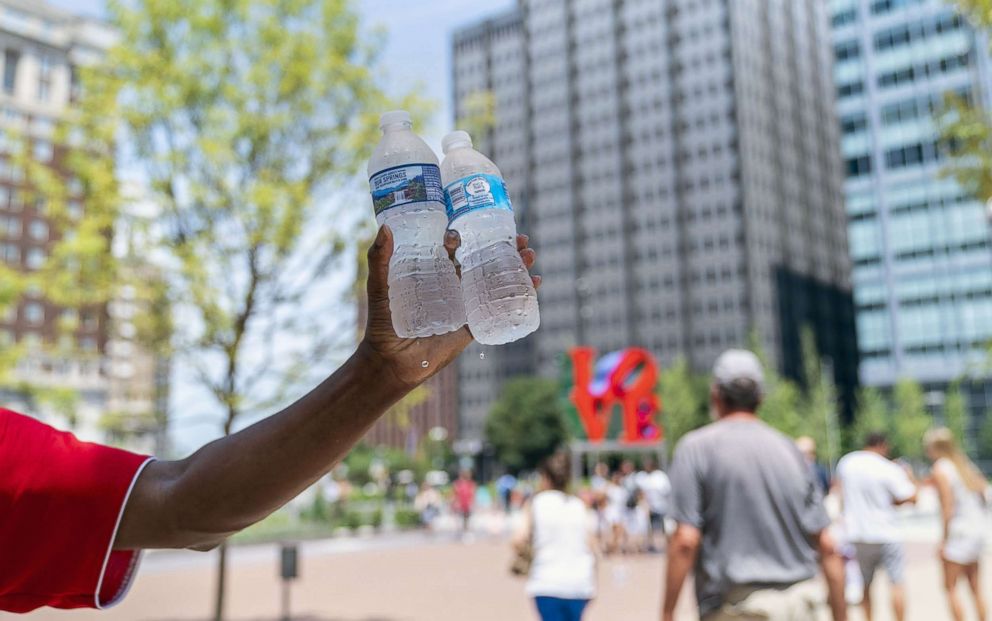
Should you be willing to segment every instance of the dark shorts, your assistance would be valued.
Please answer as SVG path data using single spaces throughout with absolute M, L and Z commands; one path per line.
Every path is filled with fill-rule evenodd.
M 586 599 L 568 599 L 542 596 L 535 597 L 536 606 L 542 621 L 580 621 L 582 617 L 583 612 L 589 601 Z

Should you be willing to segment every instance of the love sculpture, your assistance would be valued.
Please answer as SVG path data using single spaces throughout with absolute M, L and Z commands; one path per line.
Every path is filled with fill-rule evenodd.
M 657 363 L 649 352 L 641 348 L 628 348 L 607 354 L 595 362 L 595 350 L 590 347 L 575 347 L 568 352 L 571 365 L 571 386 L 568 396 L 587 440 L 594 443 L 606 440 L 611 428 L 611 419 L 616 408 L 620 406 L 622 427 L 618 436 L 610 439 L 626 444 L 654 444 L 663 440 L 663 430 L 657 418 L 661 410 L 661 402 L 655 390 L 659 374 Z

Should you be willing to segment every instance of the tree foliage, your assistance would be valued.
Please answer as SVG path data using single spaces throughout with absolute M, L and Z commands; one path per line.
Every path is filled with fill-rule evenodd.
M 848 447 L 853 450 L 863 447 L 868 435 L 875 432 L 888 432 L 892 422 L 889 406 L 884 396 L 878 389 L 871 387 L 863 387 L 858 394 L 855 418 L 849 430 L 849 438 Z
M 960 446 L 967 447 L 970 443 L 970 439 L 967 434 L 968 413 L 966 401 L 959 380 L 950 384 L 944 398 L 943 413 L 944 424 L 954 435 Z
M 506 383 L 500 396 L 493 406 L 486 423 L 485 432 L 487 440 L 493 447 L 497 457 L 512 473 L 534 469 L 544 458 L 554 453 L 568 438 L 557 385 L 554 381 L 540 378 L 517 378 Z
M 890 441 L 894 454 L 908 459 L 920 459 L 924 458 L 923 436 L 933 423 L 931 416 L 926 411 L 924 395 L 922 388 L 917 382 L 903 378 L 896 384 L 893 390 L 893 405 Z
M 348 211 L 327 194 L 350 189 L 378 138 L 377 117 L 382 110 L 402 106 L 421 112 L 424 106 L 415 97 L 387 98 L 373 72 L 380 40 L 360 32 L 357 13 L 346 0 L 122 0 L 109 2 L 109 16 L 121 35 L 117 44 L 84 83 L 86 95 L 103 98 L 104 114 L 121 122 L 121 134 L 128 146 L 129 165 L 148 183 L 147 198 L 159 210 L 149 255 L 159 256 L 177 321 L 171 343 L 222 412 L 223 433 L 230 433 L 240 417 L 277 408 L 319 373 L 331 355 L 352 345 L 354 330 L 346 328 L 346 315 L 328 308 L 328 275 L 350 243 L 362 213 Z M 214 619 L 223 617 L 223 576 Z M 311 292 L 324 291 L 319 300 Z
M 984 419 L 979 429 L 977 447 L 979 457 L 986 460 L 992 460 L 992 411 L 988 411 L 985 415 Z
M 709 385 L 706 377 L 693 372 L 685 359 L 680 358 L 669 368 L 661 372 L 658 387 L 662 405 L 661 420 L 665 435 L 666 446 L 670 456 L 681 438 L 688 432 L 703 426 L 709 421 Z
M 966 190 L 981 201 L 992 201 L 992 111 L 982 106 L 974 97 L 966 98 L 949 93 L 945 99 L 945 107 L 938 120 L 941 128 L 942 142 L 951 159 L 946 169 Z M 992 0 L 955 0 L 959 8 L 977 27 L 992 31 Z
M 806 386 L 802 401 L 802 422 L 801 429 L 815 440 L 819 456 L 829 463 L 834 463 L 839 459 L 841 450 L 840 431 L 840 422 L 838 412 L 838 393 L 831 370 L 820 357 L 812 329 L 807 326 L 801 330 L 801 348 L 804 378 Z

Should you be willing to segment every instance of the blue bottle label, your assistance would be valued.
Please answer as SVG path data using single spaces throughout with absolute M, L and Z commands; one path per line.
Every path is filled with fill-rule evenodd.
M 481 173 L 464 177 L 446 186 L 444 190 L 445 202 L 449 223 L 468 212 L 486 208 L 504 209 L 512 212 L 512 205 L 503 179 L 495 175 Z
M 444 194 L 442 190 L 439 166 L 432 164 L 407 164 L 386 169 L 371 176 L 369 180 L 375 215 L 392 208 L 416 202 L 444 202 Z

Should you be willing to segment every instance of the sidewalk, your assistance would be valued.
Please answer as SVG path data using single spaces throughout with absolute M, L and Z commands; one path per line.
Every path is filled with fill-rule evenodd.
M 453 541 L 449 535 L 432 540 L 418 533 L 370 539 L 347 539 L 311 542 L 301 545 L 300 579 L 292 587 L 293 608 L 299 621 L 506 621 L 535 619 L 530 603 L 523 593 L 523 582 L 508 575 L 510 554 L 504 542 L 485 537 L 468 544 Z M 109 611 L 40 611 L 23 617 L 32 621 L 82 620 L 101 621 L 198 621 L 207 619 L 212 600 L 214 555 L 189 552 L 154 552 L 148 555 L 133 591 L 123 604 Z M 587 621 L 657 621 L 660 604 L 663 560 L 662 555 L 608 558 L 600 572 L 600 597 L 590 608 Z M 273 621 L 278 618 L 280 595 L 276 545 L 242 547 L 233 550 L 228 610 L 230 621 Z M 948 618 L 932 543 L 911 543 L 908 551 L 909 621 L 940 621 Z M 695 619 L 691 590 L 684 591 L 680 605 L 680 619 Z M 982 576 L 992 594 L 992 570 Z M 882 610 L 875 621 L 890 621 L 888 610 Z M 861 620 L 860 611 L 854 611 L 851 619 Z M 878 592 L 877 601 L 884 601 L 884 591 Z

